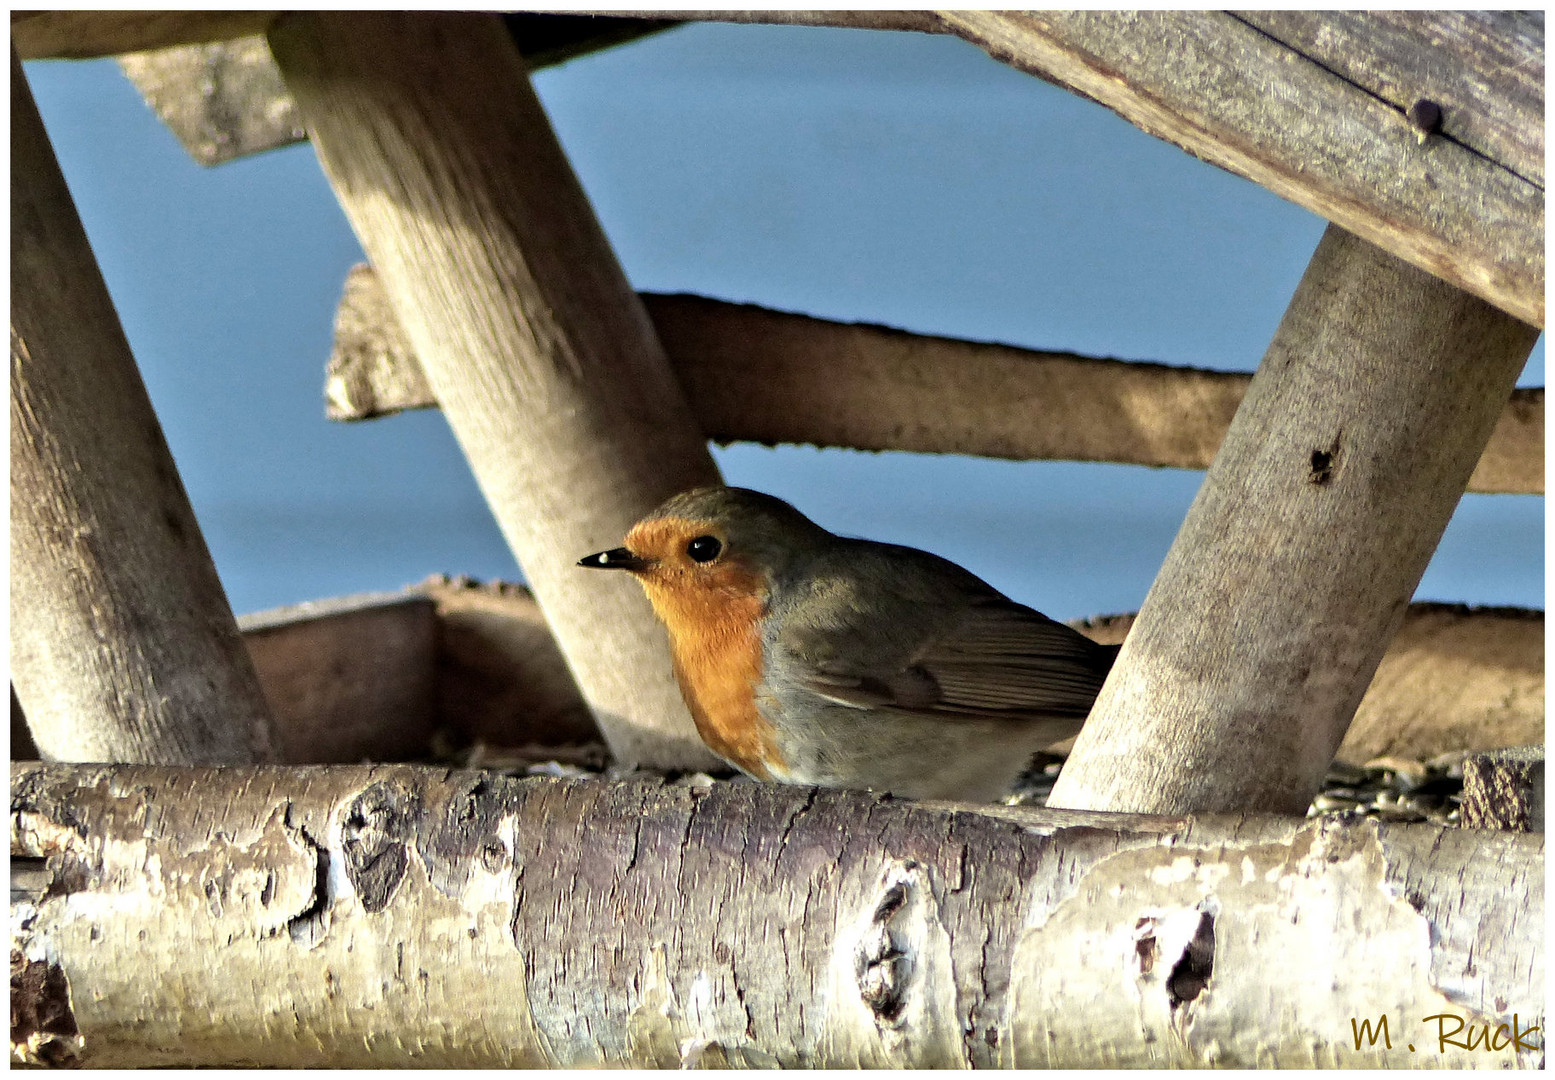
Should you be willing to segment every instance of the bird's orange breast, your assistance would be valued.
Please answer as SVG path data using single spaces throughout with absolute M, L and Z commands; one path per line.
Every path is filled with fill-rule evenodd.
M 648 597 L 669 633 L 676 677 L 702 740 L 715 752 L 757 778 L 770 779 L 773 768 L 787 767 L 775 744 L 773 728 L 756 707 L 755 694 L 763 672 L 760 621 L 765 610 L 766 586 L 760 576 L 733 565 L 721 569 L 717 582 L 688 583 L 642 579 Z

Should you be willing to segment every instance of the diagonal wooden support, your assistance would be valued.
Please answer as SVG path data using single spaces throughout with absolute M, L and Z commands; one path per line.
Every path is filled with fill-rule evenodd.
M 40 752 L 54 759 L 161 764 L 259 763 L 272 757 L 270 718 L 255 674 L 22 72 L 13 49 L 11 161 L 11 639 L 13 680 Z
M 385 289 L 501 527 L 618 759 L 664 766 L 708 765 L 715 761 L 699 741 L 672 677 L 667 642 L 635 583 L 577 570 L 579 557 L 617 544 L 634 520 L 677 491 L 719 477 L 643 308 L 631 290 L 534 93 L 521 58 L 498 16 L 365 12 L 289 14 L 270 33 L 271 46 L 332 184 Z
M 1316 792 L 1539 332 L 1486 303 L 1330 225 L 1300 285 L 1176 539 L 1054 791 L 1049 805 L 1066 808 L 1157 813 L 1252 811 L 1302 813 Z

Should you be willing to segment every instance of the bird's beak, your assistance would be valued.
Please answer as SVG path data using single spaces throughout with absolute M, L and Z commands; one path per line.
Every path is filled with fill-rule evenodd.
M 651 561 L 634 554 L 631 550 L 625 547 L 620 547 L 587 556 L 579 560 L 577 566 L 599 569 L 621 569 L 635 572 L 647 569 Z

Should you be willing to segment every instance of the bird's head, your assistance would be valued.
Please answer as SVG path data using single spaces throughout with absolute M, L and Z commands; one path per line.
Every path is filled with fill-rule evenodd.
M 672 612 L 715 606 L 730 600 L 758 598 L 764 603 L 775 579 L 801 554 L 832 537 L 781 499 L 748 489 L 718 486 L 698 488 L 672 497 L 633 526 L 621 547 L 587 556 L 577 564 L 587 568 L 628 570 L 640 581 L 659 616 L 674 629 Z

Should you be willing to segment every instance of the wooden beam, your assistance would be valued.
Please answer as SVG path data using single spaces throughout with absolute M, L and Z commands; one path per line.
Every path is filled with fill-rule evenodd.
M 263 762 L 274 754 L 269 714 L 217 575 L 22 72 L 21 60 L 11 51 L 11 676 L 40 752 L 56 760 L 175 764 Z
M 23 60 L 50 58 L 84 59 L 154 49 L 219 41 L 263 32 L 279 13 L 271 11 L 135 11 L 46 10 L 11 12 L 11 32 L 13 46 Z
M 238 622 L 274 715 L 283 764 L 409 760 L 429 754 L 432 734 L 440 728 L 461 742 L 481 742 L 497 753 L 523 746 L 554 747 L 599 741 L 599 733 L 531 592 L 519 584 L 434 577 L 401 593 L 311 602 L 238 617 Z M 1540 742 L 1544 729 L 1544 617 L 1541 611 L 1411 602 L 1335 757 L 1357 767 L 1382 756 L 1424 761 L 1454 751 L 1485 751 Z M 1101 644 L 1121 644 L 1136 616 L 1124 613 L 1069 623 Z
M 1544 193 L 1541 185 L 1443 134 L 1420 139 L 1405 112 L 1227 12 L 1089 10 L 1025 12 L 940 11 L 947 25 L 997 58 L 1036 73 L 1100 102 L 1152 135 L 1171 141 L 1199 158 L 1255 181 L 1402 259 L 1495 304 L 1527 323 L 1544 325 Z M 1457 71 L 1474 71 L 1477 39 L 1438 42 Z M 1526 41 L 1542 84 L 1542 19 Z
M 1301 814 L 1317 790 L 1538 334 L 1534 328 L 1332 226 L 1320 244 L 1057 783 L 1050 805 L 1073 808 L 1162 812 L 1262 811 Z
M 1536 11 L 1296 11 L 1253 10 L 1233 12 L 1235 17 L 1406 114 L 1422 98 L 1437 104 L 1442 112 L 1437 132 L 1543 187 L 1545 170 L 1543 15 Z
M 797 443 L 868 450 L 966 454 L 1015 460 L 1079 460 L 1198 469 L 1208 468 L 1252 376 L 1245 374 L 1111 360 L 915 334 L 873 325 L 842 323 L 687 295 L 642 294 L 642 300 L 702 430 L 716 442 Z M 334 420 L 355 420 L 438 404 L 373 271 L 362 265 L 349 272 L 339 309 L 325 388 L 327 414 Z M 1470 491 L 1537 494 L 1544 488 L 1544 390 L 1515 389 L 1469 482 Z
M 652 17 L 835 26 L 956 33 L 1001 59 L 1102 103 L 1138 126 L 1212 163 L 1242 175 L 1535 325 L 1543 326 L 1543 21 L 1532 12 L 1002 12 L 686 11 L 652 12 Z M 13 15 L 13 31 L 26 56 L 93 55 L 220 40 L 260 30 L 272 13 L 26 12 Z M 214 139 L 209 132 L 191 143 L 245 144 L 233 135 Z
M 719 479 L 717 471 L 638 299 L 632 292 L 531 87 L 522 61 L 499 17 L 448 13 L 309 13 L 285 15 L 270 33 L 271 47 L 313 137 L 322 166 L 373 265 L 483 490 L 618 761 L 677 767 L 715 763 L 697 736 L 672 675 L 667 640 L 635 582 L 578 570 L 581 555 L 617 545 L 631 524 L 673 492 Z
M 195 162 L 208 166 L 307 140 L 307 134 L 262 33 L 229 40 L 123 54 L 118 59 L 123 72 Z
M 678 10 L 655 13 L 674 18 L 955 32 L 999 59 L 1095 100 L 1145 131 L 1266 188 L 1535 325 L 1543 326 L 1544 241 L 1543 153 L 1543 18 L 1538 12 L 1462 13 L 1311 13 L 1296 17 L 1207 11 L 950 11 L 897 13 L 828 11 L 739 12 Z M 1409 114 L 1418 100 L 1439 105 L 1439 120 L 1422 130 Z
M 559 746 L 598 742 L 602 739 L 532 592 L 521 585 L 502 582 L 478 583 L 466 578 L 435 578 L 416 587 L 434 602 L 438 625 L 436 668 L 436 703 L 439 726 L 461 739 L 494 747 Z
M 291 764 L 349 763 L 427 760 L 440 718 L 437 709 L 439 622 L 434 601 L 422 592 L 407 590 L 307 602 L 239 617 L 237 622 L 274 718 L 279 762 Z
M 1383 756 L 1422 761 L 1461 750 L 1487 751 L 1542 742 L 1545 719 L 1544 612 L 1536 610 L 1417 602 L 1409 603 L 1397 634 L 1393 637 L 1335 756 L 1340 761 L 1357 767 Z M 1121 644 L 1138 615 L 1126 614 L 1072 621 L 1070 625 L 1102 644 Z
M 209 166 L 306 140 L 307 135 L 262 33 L 234 39 L 155 49 L 121 55 L 118 62 L 144 98 L 197 162 Z M 532 70 L 557 64 L 676 26 L 674 22 L 652 19 L 538 14 L 518 11 L 502 18 Z

